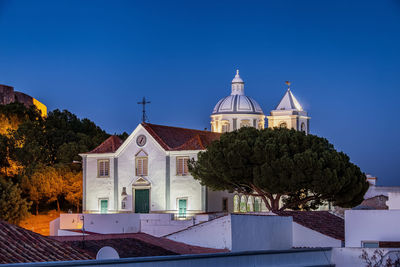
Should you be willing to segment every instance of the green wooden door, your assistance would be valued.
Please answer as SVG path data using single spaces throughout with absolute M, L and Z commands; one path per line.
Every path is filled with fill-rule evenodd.
M 149 189 L 135 189 L 135 213 L 149 213 Z
M 108 200 L 100 200 L 100 203 L 101 213 L 107 213 L 108 209 Z
M 182 218 L 186 217 L 187 204 L 187 200 L 185 199 L 179 199 L 179 217 L 184 217 Z

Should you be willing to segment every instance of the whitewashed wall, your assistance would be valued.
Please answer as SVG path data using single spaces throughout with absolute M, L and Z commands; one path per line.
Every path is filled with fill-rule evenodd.
M 196 225 L 180 232 L 166 236 L 169 239 L 176 241 L 181 242 L 192 245 L 206 247 L 221 249 L 231 249 L 232 245 L 231 222 L 231 216 L 227 215 L 213 220 L 211 221 Z
M 207 189 L 207 206 L 208 212 L 221 212 L 223 207 L 223 203 L 222 203 L 224 198 L 227 198 L 228 204 L 228 212 L 232 213 L 234 211 L 234 207 L 233 198 L 235 194 L 234 193 L 230 193 L 226 191 L 212 191 L 211 189 Z
M 307 228 L 293 221 L 293 247 L 297 247 L 301 248 L 306 247 L 342 247 L 342 241 L 328 236 L 320 233 L 309 228 Z
M 100 199 L 108 199 L 108 206 L 110 211 L 114 210 L 114 196 L 113 192 L 114 188 L 114 174 L 113 157 L 109 154 L 95 157 L 87 157 L 86 160 L 86 211 L 100 211 Z M 105 178 L 97 178 L 97 161 L 100 159 L 108 159 L 110 162 L 110 173 L 109 177 Z
M 118 213 L 114 214 L 60 214 L 59 229 L 62 230 L 81 230 L 83 222 L 82 219 L 82 215 L 84 218 L 84 225 L 85 231 L 104 234 L 119 233 L 136 233 L 141 231 L 140 218 L 140 214 L 128 213 Z
M 389 192 L 388 195 L 388 201 L 386 203 L 390 211 L 391 210 L 399 210 L 400 208 L 400 192 Z
M 177 233 L 165 236 L 170 239 L 192 245 L 215 248 L 222 249 L 228 249 L 232 251 L 261 250 L 284 249 L 290 249 L 292 246 L 292 217 L 268 216 L 246 215 L 239 215 L 231 214 L 200 224 L 196 225 Z
M 181 198 L 187 199 L 187 212 L 199 212 L 203 211 L 202 196 L 202 187 L 198 181 L 194 179 L 191 175 L 184 175 L 186 176 L 177 175 L 177 171 L 176 164 L 177 157 L 187 157 L 197 159 L 197 153 L 200 151 L 169 151 L 170 159 L 170 171 L 171 169 L 170 177 L 170 210 L 178 210 L 178 199 Z
M 376 250 L 380 250 L 384 255 L 391 251 L 399 251 L 399 249 L 397 248 L 390 249 L 386 248 L 381 248 L 377 249 L 373 248 L 349 248 L 333 248 L 331 255 L 331 262 L 337 267 L 357 267 L 368 266 L 365 261 L 360 257 L 365 250 L 368 254 L 370 259 Z
M 148 176 L 143 177 L 151 183 L 150 194 L 150 211 L 160 211 L 165 210 L 166 205 L 165 201 L 166 162 L 166 153 L 145 129 L 140 124 L 117 152 L 116 155 L 118 158 L 118 192 L 119 208 L 121 211 L 121 198 L 122 188 L 126 187 L 128 196 L 127 209 L 124 211 L 133 211 L 133 189 L 132 185 L 140 176 L 136 176 L 135 163 L 136 154 L 143 150 L 148 156 Z M 136 137 L 142 134 L 146 136 L 147 140 L 146 144 L 143 147 L 139 147 L 136 143 Z
M 400 210 L 345 210 L 345 247 L 361 247 L 362 241 L 400 241 Z

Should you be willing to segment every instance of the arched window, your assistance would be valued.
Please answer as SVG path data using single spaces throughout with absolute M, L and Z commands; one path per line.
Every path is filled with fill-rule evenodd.
M 254 212 L 254 198 L 253 196 L 249 196 L 248 198 L 247 205 L 247 211 L 252 212 Z
M 248 120 L 241 120 L 240 127 L 250 127 L 250 121 Z
M 255 197 L 254 206 L 254 211 L 257 212 L 261 212 L 261 197 Z
M 221 127 L 221 132 L 224 133 L 229 132 L 230 130 L 230 126 L 229 122 L 224 122 Z
M 234 212 L 240 212 L 240 199 L 239 195 L 235 195 L 233 199 Z
M 306 127 L 304 122 L 302 122 L 301 125 L 301 130 L 302 132 L 306 132 Z
M 247 197 L 244 195 L 242 195 L 240 201 L 241 199 L 240 204 L 240 212 L 247 212 Z
M 286 122 L 282 122 L 279 124 L 279 128 L 287 128 L 287 123 Z
M 260 121 L 259 121 L 258 125 L 258 129 L 264 129 L 264 122 Z

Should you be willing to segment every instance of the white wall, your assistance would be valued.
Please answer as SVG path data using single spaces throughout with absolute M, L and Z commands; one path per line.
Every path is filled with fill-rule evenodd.
M 363 251 L 367 252 L 369 256 L 369 258 L 373 256 L 374 252 L 374 251 L 378 250 L 382 251 L 384 255 L 390 251 L 399 251 L 399 249 L 395 248 L 391 249 L 379 248 L 380 249 L 372 248 L 333 248 L 332 250 L 331 257 L 331 261 L 333 265 L 334 263 L 336 267 L 354 267 L 367 266 L 367 265 L 364 260 L 359 257 L 361 256 Z
M 158 237 L 173 233 L 187 228 L 193 225 L 194 223 L 193 219 L 189 220 L 173 220 L 174 214 L 169 214 L 165 213 L 163 214 L 140 214 L 141 228 L 141 232 L 149 234 Z
M 50 236 L 56 236 L 58 235 L 58 231 L 60 228 L 60 217 L 55 219 L 50 222 Z
M 101 156 L 96 158 L 92 157 L 86 157 L 86 186 L 86 205 L 86 211 L 99 211 L 100 209 L 99 199 L 108 199 L 108 207 L 110 211 L 114 209 L 114 200 L 113 196 L 114 184 L 114 169 L 113 158 L 109 156 Z M 100 159 L 108 159 L 110 162 L 110 173 L 109 177 L 105 178 L 97 178 L 97 161 Z
M 135 233 L 140 232 L 140 215 L 132 213 L 118 213 L 116 214 L 60 214 L 60 229 L 63 230 L 82 229 L 82 216 L 84 217 L 84 221 L 85 231 L 105 234 L 116 233 Z
M 400 192 L 389 192 L 388 195 L 388 201 L 386 203 L 390 211 L 391 210 L 399 210 L 400 208 Z
M 303 226 L 293 221 L 293 247 L 303 248 L 304 247 L 342 247 L 342 241 L 328 236 L 320 233 L 309 228 Z
M 292 217 L 270 216 L 266 216 L 231 214 L 231 222 L 232 244 L 231 251 L 265 250 L 292 249 L 292 224 L 293 222 Z
M 345 247 L 361 247 L 361 241 L 400 241 L 400 210 L 345 210 Z
M 231 232 L 231 216 L 227 215 L 192 227 L 180 232 L 166 236 L 169 239 L 176 241 L 181 242 L 192 245 L 206 247 L 221 249 L 231 249 L 232 245 Z
M 292 217 L 268 216 L 246 215 L 239 215 L 231 214 L 200 224 L 196 225 L 180 232 L 166 236 L 169 239 L 192 245 L 215 248 L 222 249 L 228 249 L 232 251 L 261 250 L 288 249 L 292 247 Z
M 140 124 L 117 152 L 116 156 L 118 159 L 118 189 L 119 209 L 121 209 L 121 198 L 122 188 L 126 186 L 126 191 L 128 195 L 127 209 L 121 211 L 133 211 L 133 189 L 132 184 L 140 177 L 136 175 L 135 157 L 142 149 L 148 156 L 148 176 L 143 177 L 150 182 L 150 211 L 160 211 L 165 210 L 166 205 L 165 201 L 166 161 L 166 153 L 145 129 Z M 143 147 L 139 147 L 136 142 L 136 138 L 140 135 L 145 135 L 147 142 Z
M 176 163 L 177 157 L 187 157 L 197 159 L 197 155 L 198 151 L 169 151 L 170 159 L 170 210 L 178 211 L 178 199 L 182 198 L 187 200 L 187 213 L 193 213 L 206 211 L 202 209 L 203 204 L 202 203 L 202 187 L 198 181 L 194 179 L 191 175 L 177 175 Z
M 222 203 L 224 198 L 227 198 L 228 204 L 228 212 L 232 213 L 234 211 L 234 207 L 233 198 L 235 194 L 234 193 L 230 193 L 226 191 L 212 191 L 211 189 L 207 189 L 207 211 L 210 212 L 221 212 L 223 207 L 222 208 Z

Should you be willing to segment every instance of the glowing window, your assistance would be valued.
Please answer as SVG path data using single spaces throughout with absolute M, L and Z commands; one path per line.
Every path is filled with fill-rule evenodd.
M 230 124 L 229 123 L 226 123 L 222 124 L 222 133 L 224 133 L 229 132 L 230 128 Z
M 240 127 L 250 127 L 250 121 L 248 120 L 242 120 L 240 124 Z
M 285 122 L 281 122 L 279 125 L 280 128 L 287 128 L 287 123 Z
M 98 177 L 100 178 L 104 178 L 109 177 L 109 171 L 110 165 L 109 160 L 98 160 Z
M 306 127 L 304 122 L 302 122 L 301 125 L 301 131 L 304 132 L 306 131 Z

